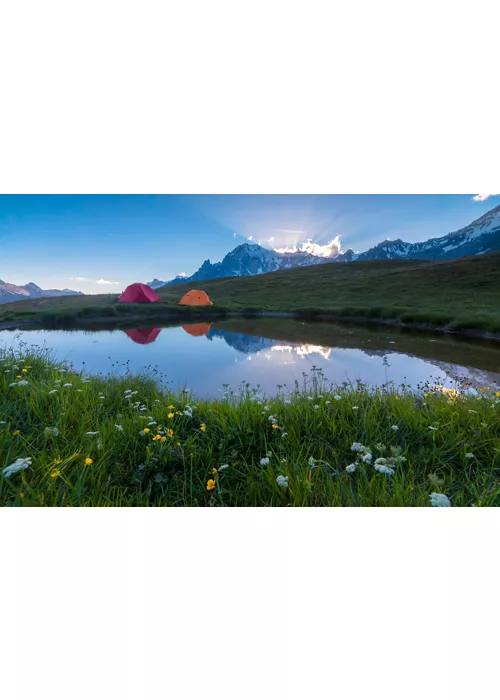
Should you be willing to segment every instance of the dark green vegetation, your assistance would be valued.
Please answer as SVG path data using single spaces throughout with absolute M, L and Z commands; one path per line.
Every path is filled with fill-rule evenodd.
M 43 323 L 86 318 L 157 317 L 173 314 L 189 317 L 197 314 L 212 315 L 230 310 L 241 312 L 293 312 L 306 317 L 325 314 L 342 316 L 393 319 L 404 323 L 427 324 L 455 329 L 476 329 L 500 333 L 500 253 L 448 261 L 381 260 L 336 264 L 326 264 L 269 273 L 252 277 L 228 278 L 197 283 L 174 285 L 158 290 L 163 302 L 147 305 L 127 305 L 114 303 L 114 295 L 67 297 L 12 303 L 0 310 L 0 321 L 35 318 Z M 200 309 L 178 306 L 178 301 L 187 290 L 198 287 L 206 291 L 214 303 L 214 307 Z
M 247 389 L 233 395 L 229 390 L 219 401 L 199 401 L 185 395 L 165 395 L 149 377 L 85 378 L 39 354 L 20 357 L 9 352 L 0 357 L 0 470 L 25 459 L 24 469 L 0 475 L 0 504 L 15 506 L 428 506 L 432 492 L 446 495 L 454 506 L 491 506 L 500 504 L 500 392 L 486 387 L 476 396 L 466 397 L 457 392 L 426 388 L 417 394 L 379 391 L 371 394 L 363 386 L 337 390 L 322 386 L 321 377 L 314 375 L 308 384 L 289 395 L 266 399 Z

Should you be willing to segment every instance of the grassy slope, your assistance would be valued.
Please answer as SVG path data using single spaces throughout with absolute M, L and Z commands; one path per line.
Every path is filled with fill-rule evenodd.
M 426 322 L 438 325 L 447 324 L 460 328 L 481 328 L 500 332 L 500 252 L 489 255 L 450 261 L 368 261 L 343 264 L 328 264 L 264 274 L 255 277 L 229 278 L 198 283 L 175 285 L 158 290 L 163 303 L 152 305 L 119 305 L 113 303 L 114 295 L 55 298 L 13 303 L 0 308 L 0 321 L 12 318 L 34 315 L 50 319 L 83 315 L 100 315 L 111 316 L 160 314 L 172 311 L 186 313 L 186 307 L 178 307 L 178 300 L 188 289 L 201 288 L 208 293 L 218 308 L 237 310 L 252 309 L 275 311 L 329 312 L 343 315 L 394 318 L 409 322 Z M 187 309 L 188 314 L 197 309 Z
M 431 492 L 445 493 L 455 506 L 500 505 L 500 402 L 494 391 L 486 391 L 477 398 L 456 398 L 426 392 L 423 396 L 379 392 L 372 396 L 364 390 L 339 391 L 339 399 L 314 384 L 286 401 L 281 395 L 261 403 L 247 395 L 238 400 L 192 401 L 192 417 L 185 415 L 186 396 L 164 396 L 148 378 L 93 378 L 86 383 L 80 375 L 61 369 L 44 356 L 19 358 L 9 355 L 0 358 L 0 470 L 21 458 L 32 458 L 30 467 L 6 478 L 0 474 L 0 505 L 33 506 L 428 506 Z M 377 472 L 372 464 L 359 464 L 353 474 L 344 469 L 357 458 L 350 446 L 357 441 L 373 450 L 373 459 L 399 451 L 404 459 L 396 464 L 393 476 Z M 174 430 L 171 437 L 153 440 L 161 424 Z M 288 487 L 279 486 L 276 480 L 278 475 L 289 477 Z M 47 435 L 45 428 L 58 428 L 58 435 Z M 273 429 L 269 416 L 274 415 L 280 429 Z M 127 389 L 136 392 L 130 400 L 124 396 Z M 28 384 L 16 386 L 18 374 Z M 158 423 L 141 435 L 152 419 Z M 259 463 L 267 454 L 270 464 Z M 224 463 L 229 468 L 216 471 Z

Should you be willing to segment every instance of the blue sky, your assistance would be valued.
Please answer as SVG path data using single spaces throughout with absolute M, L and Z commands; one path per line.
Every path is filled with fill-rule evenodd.
M 322 246 L 339 237 L 342 249 L 352 248 L 360 252 L 387 238 L 399 238 L 412 242 L 443 235 L 466 225 L 500 203 L 500 195 L 246 195 L 0 195 L 0 279 L 18 284 L 33 281 L 45 288 L 68 287 L 89 293 L 118 292 L 134 281 L 146 282 L 155 277 L 167 280 L 180 273 L 192 274 L 207 257 L 213 262 L 221 260 L 227 252 L 247 239 L 275 248 L 301 246 L 308 240 Z

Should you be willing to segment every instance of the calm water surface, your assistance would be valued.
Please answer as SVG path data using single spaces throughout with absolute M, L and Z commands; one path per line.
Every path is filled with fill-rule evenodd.
M 242 382 L 258 385 L 267 393 L 274 393 L 279 385 L 291 388 L 314 368 L 321 369 L 326 379 L 335 384 L 360 381 L 375 387 L 391 381 L 395 385 L 405 384 L 415 387 L 427 381 L 436 382 L 451 386 L 458 380 L 465 380 L 473 387 L 500 385 L 500 343 L 463 340 L 443 334 L 423 334 L 382 327 L 366 327 L 350 324 L 305 323 L 293 320 L 275 319 L 247 320 L 233 319 L 208 324 L 202 323 L 160 328 L 109 328 L 105 330 L 34 330 L 0 331 L 0 347 L 18 347 L 23 344 L 52 348 L 57 359 L 71 362 L 77 368 L 91 374 L 116 374 L 150 372 L 156 368 L 171 389 L 188 388 L 201 397 L 217 396 L 224 384 L 235 388 Z

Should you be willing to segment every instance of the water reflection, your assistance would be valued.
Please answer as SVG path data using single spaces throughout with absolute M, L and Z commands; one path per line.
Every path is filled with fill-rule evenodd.
M 196 323 L 194 324 L 183 324 L 182 327 L 185 332 L 194 337 L 199 337 L 208 335 L 210 331 L 212 323 Z
M 129 329 L 123 331 L 133 342 L 143 345 L 153 343 L 157 338 L 161 331 L 161 328 L 138 328 L 136 329 Z

